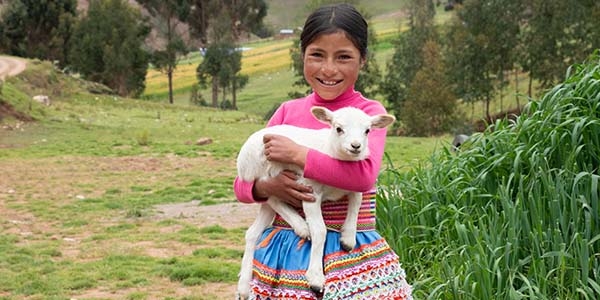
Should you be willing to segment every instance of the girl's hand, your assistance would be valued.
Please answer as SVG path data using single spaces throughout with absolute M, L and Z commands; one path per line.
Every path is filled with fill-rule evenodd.
M 294 164 L 304 169 L 308 148 L 300 145 L 285 136 L 280 135 L 266 134 L 263 139 L 265 155 L 269 161 L 277 161 L 277 162 Z
M 286 203 L 294 207 L 302 207 L 302 201 L 315 201 L 314 197 L 312 194 L 312 188 L 309 186 L 303 185 L 297 182 L 298 176 L 293 172 L 289 170 L 285 170 L 275 177 L 262 180 L 256 180 L 254 184 L 253 193 L 256 198 L 267 198 L 271 196 L 274 196 L 280 199 Z

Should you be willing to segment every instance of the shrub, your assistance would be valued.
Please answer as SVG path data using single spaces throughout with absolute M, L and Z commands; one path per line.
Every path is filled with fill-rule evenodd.
M 146 130 L 142 130 L 144 131 L 139 132 L 136 137 L 137 144 L 140 146 L 148 146 L 150 143 L 149 132 Z
M 208 104 L 204 98 L 203 97 L 201 93 L 199 93 L 199 88 L 197 84 L 195 84 L 191 86 L 190 93 L 190 99 L 189 97 L 190 104 L 198 106 L 208 106 Z

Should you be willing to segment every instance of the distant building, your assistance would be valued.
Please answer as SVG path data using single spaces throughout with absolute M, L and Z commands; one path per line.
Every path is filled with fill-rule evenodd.
M 280 39 L 290 38 L 295 36 L 295 31 L 292 29 L 281 29 L 275 38 Z

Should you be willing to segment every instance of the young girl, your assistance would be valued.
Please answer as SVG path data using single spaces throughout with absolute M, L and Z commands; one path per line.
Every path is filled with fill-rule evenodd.
M 304 169 L 304 176 L 335 187 L 353 191 L 363 192 L 363 203 L 358 220 L 357 246 L 349 252 L 342 249 L 340 243 L 340 228 L 346 216 L 347 200 L 325 202 L 322 207 L 323 215 L 328 229 L 323 261 L 326 280 L 323 294 L 319 295 L 311 290 L 305 277 L 310 255 L 310 242 L 300 239 L 282 218 L 276 217 L 272 227 L 264 231 L 255 251 L 250 299 L 412 299 L 411 290 L 397 256 L 375 229 L 375 183 L 379 172 L 384 151 L 386 129 L 373 129 L 369 134 L 369 144 L 370 156 L 365 160 L 352 162 L 336 160 L 318 151 L 301 146 L 283 136 L 271 135 L 264 137 L 265 153 L 270 160 L 296 164 Z M 333 111 L 346 106 L 357 107 L 370 115 L 385 113 L 385 109 L 379 102 L 367 99 L 353 88 L 367 56 L 367 23 L 355 8 L 347 4 L 320 7 L 308 17 L 301 35 L 301 47 L 304 65 L 304 76 L 314 92 L 308 96 L 283 103 L 268 122 L 268 126 L 286 124 L 315 129 L 326 127 L 310 114 L 311 106 L 324 106 Z M 296 175 L 290 172 L 282 172 L 278 177 L 246 183 L 237 177 L 234 183 L 234 191 L 239 201 L 246 203 L 258 203 L 271 196 L 276 196 L 301 211 L 302 201 L 314 201 L 310 187 L 296 183 Z

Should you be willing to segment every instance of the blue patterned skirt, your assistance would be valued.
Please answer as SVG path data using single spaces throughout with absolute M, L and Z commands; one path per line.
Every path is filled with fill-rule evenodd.
M 405 272 L 401 267 L 398 257 L 376 230 L 357 232 L 357 246 L 349 252 L 342 249 L 340 243 L 341 233 L 333 230 L 328 230 L 326 240 L 323 263 L 326 280 L 323 295 L 316 295 L 310 288 L 304 273 L 309 264 L 311 243 L 298 237 L 291 229 L 283 227 L 271 227 L 264 232 L 258 243 L 255 253 L 253 267 L 253 279 L 251 283 L 251 299 L 271 300 L 282 299 L 332 300 L 351 299 L 355 300 L 366 299 L 412 299 L 412 292 L 411 287 L 405 279 Z

